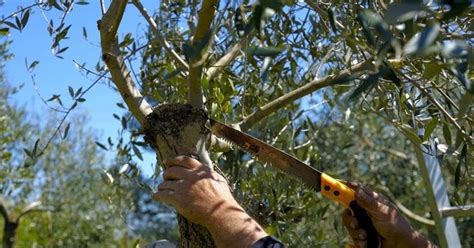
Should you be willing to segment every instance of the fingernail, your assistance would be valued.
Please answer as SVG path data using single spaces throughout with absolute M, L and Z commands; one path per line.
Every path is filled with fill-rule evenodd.
M 358 226 L 357 225 L 355 221 L 352 221 L 351 224 L 350 224 L 353 229 L 354 229 Z
M 362 200 L 367 200 L 368 198 L 367 199 L 367 195 L 362 189 L 358 189 L 357 192 L 357 197 L 364 199 Z
M 356 187 L 359 185 L 355 182 L 347 182 L 346 184 L 351 187 Z

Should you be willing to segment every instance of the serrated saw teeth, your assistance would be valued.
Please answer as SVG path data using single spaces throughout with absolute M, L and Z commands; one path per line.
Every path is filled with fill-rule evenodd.
M 211 132 L 225 142 L 232 145 L 233 147 L 237 147 L 256 156 L 258 155 L 260 149 L 258 145 L 254 145 L 250 142 L 246 141 L 247 136 L 241 134 L 240 131 L 235 130 L 220 123 L 211 119 L 210 118 Z
M 217 135 L 218 138 L 222 141 L 227 143 L 232 146 L 232 148 L 238 147 L 243 150 L 252 154 L 253 155 L 258 155 L 256 152 L 257 149 L 258 151 L 258 147 L 256 147 L 252 149 L 251 145 L 247 143 L 240 145 L 234 142 L 233 141 L 222 136 Z
M 237 145 L 236 144 L 230 140 L 226 139 L 226 138 L 221 136 L 217 136 L 220 140 L 228 144 L 233 147 Z

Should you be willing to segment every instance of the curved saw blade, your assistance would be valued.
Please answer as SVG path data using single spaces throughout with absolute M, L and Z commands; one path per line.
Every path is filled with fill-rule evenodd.
M 267 162 L 276 167 L 286 174 L 288 174 L 302 181 L 317 191 L 321 190 L 321 172 L 308 165 L 295 157 L 258 139 L 240 131 L 212 119 L 210 119 L 211 131 L 213 134 L 234 144 L 243 150 L 251 153 L 261 160 Z

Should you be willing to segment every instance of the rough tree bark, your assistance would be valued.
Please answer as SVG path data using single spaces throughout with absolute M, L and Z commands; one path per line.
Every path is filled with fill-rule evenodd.
M 1 195 L 0 198 L 0 213 L 2 216 L 4 220 L 3 236 L 2 243 L 2 247 L 6 248 L 10 248 L 14 247 L 15 242 L 16 238 L 16 232 L 19 225 L 19 223 L 17 219 L 12 216 L 12 213 L 7 205 L 7 203 Z
M 178 104 L 166 104 L 154 108 L 152 113 L 147 116 L 145 126 L 144 124 L 146 139 L 153 147 L 157 154 L 157 159 L 160 161 L 179 155 L 183 155 L 190 156 L 197 159 L 207 166 L 212 167 L 212 163 L 210 159 L 208 150 L 210 139 L 210 131 L 206 128 L 207 116 L 204 110 L 194 108 L 190 105 Z M 194 247 L 215 247 L 213 238 L 205 227 L 193 223 L 178 214 L 178 221 L 181 238 L 179 242 L 178 246 L 183 248 Z
M 211 166 L 207 150 L 207 147 L 210 135 L 204 125 L 207 120 L 205 113 L 201 110 L 196 110 L 188 105 L 163 105 L 156 108 L 152 111 L 148 103 L 136 87 L 130 72 L 125 64 L 119 48 L 117 36 L 117 31 L 121 21 L 128 2 L 127 0 L 113 0 L 102 18 L 98 23 L 101 39 L 101 43 L 103 58 L 111 74 L 113 81 L 128 107 L 132 113 L 142 125 L 148 139 L 157 152 L 157 155 L 160 161 L 167 158 L 178 155 L 187 155 L 194 156 L 206 165 Z M 180 216 L 178 216 L 181 238 L 179 245 L 181 247 L 214 247 L 214 241 L 208 231 L 203 227 L 192 223 Z
M 2 244 L 4 248 L 11 248 L 15 246 L 16 237 L 18 228 L 22 217 L 23 217 L 34 211 L 43 211 L 44 209 L 37 208 L 42 205 L 40 201 L 35 201 L 30 203 L 24 208 L 22 210 L 19 214 L 15 214 L 12 209 L 4 198 L 0 195 L 0 215 L 3 217 L 4 221 Z
M 5 219 L 4 223 L 3 246 L 5 248 L 13 248 L 15 244 L 16 238 L 17 229 L 19 225 L 19 223 L 18 222 Z

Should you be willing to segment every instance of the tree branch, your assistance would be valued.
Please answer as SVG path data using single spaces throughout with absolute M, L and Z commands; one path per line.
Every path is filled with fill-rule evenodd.
M 318 2 L 319 1 L 314 2 L 311 0 L 306 0 L 305 3 L 315 11 L 319 16 L 327 30 L 331 30 L 331 29 L 328 23 L 329 17 L 327 10 L 323 9 Z M 336 20 L 335 23 L 338 27 L 344 29 L 345 27 L 340 23 Z
M 24 11 L 32 8 L 37 6 L 41 4 L 42 3 L 36 3 L 32 4 L 28 6 L 23 8 L 24 7 L 22 7 L 16 11 L 11 13 L 7 16 L 2 18 L 0 21 L 0 23 L 2 23 L 9 19 L 10 18 Z
M 106 12 L 105 0 L 100 0 L 101 12 L 103 16 Z
M 113 0 L 111 3 L 109 8 L 99 23 L 99 27 L 101 40 L 101 46 L 103 55 L 102 57 L 111 73 L 112 79 L 129 109 L 142 125 L 145 123 L 145 117 L 152 111 L 150 106 L 138 90 L 129 70 L 128 69 L 121 54 L 117 38 L 117 30 L 123 16 L 127 2 L 127 0 Z
M 433 104 L 445 115 L 446 119 L 450 121 L 454 126 L 463 136 L 466 141 L 466 142 L 470 142 L 471 138 L 469 134 L 466 133 L 466 132 L 460 125 L 456 120 L 439 102 L 423 87 L 414 80 L 411 80 L 411 84 L 412 83 L 427 97 L 429 101 Z
M 2 215 L 6 222 L 10 222 L 11 221 L 10 218 L 11 218 L 10 215 L 6 202 L 2 196 L 0 196 L 0 214 Z
M 111 44 L 117 40 L 117 31 L 124 13 L 126 5 L 128 1 L 124 0 L 113 0 L 110 5 L 108 10 L 103 16 L 99 24 L 100 33 L 101 35 L 102 43 L 106 43 Z
M 433 226 L 434 228 L 435 224 L 434 220 L 426 218 L 416 214 L 406 207 L 399 201 L 395 199 L 393 199 L 394 202 L 398 209 L 406 216 L 415 221 L 425 225 L 432 226 Z
M 23 209 L 17 218 L 17 222 L 19 222 L 22 217 L 32 212 L 37 211 L 45 211 L 45 209 L 39 209 L 38 207 L 42 205 L 41 201 L 34 201 L 29 204 Z
M 240 42 L 236 44 L 223 56 L 206 71 L 206 75 L 208 79 L 209 80 L 213 79 L 216 75 L 219 72 L 235 60 L 241 53 L 241 49 L 244 45 L 248 43 L 250 38 L 246 37 L 247 38 L 243 38 Z
M 202 4 L 202 6 L 198 14 L 198 23 L 196 28 L 196 32 L 193 38 L 193 44 L 195 44 L 205 38 L 209 33 L 211 29 L 210 27 L 213 20 L 218 2 L 217 0 L 204 0 Z
M 242 130 L 246 130 L 264 118 L 270 115 L 279 109 L 296 100 L 324 87 L 332 86 L 347 80 L 347 78 L 351 76 L 351 74 L 360 72 L 372 69 L 374 66 L 371 59 L 366 61 L 355 65 L 350 68 L 343 70 L 339 73 L 335 75 L 331 75 L 320 79 L 316 79 L 276 99 L 261 107 L 253 113 L 248 116 L 242 120 L 239 124 Z
M 189 67 L 185 60 L 181 58 L 179 54 L 174 50 L 173 49 L 169 43 L 165 38 L 160 32 L 156 23 L 154 20 L 148 13 L 144 7 L 141 3 L 140 0 L 133 0 L 133 3 L 146 20 L 152 29 L 161 45 L 165 48 L 165 50 L 169 52 L 174 60 L 179 64 L 187 69 L 189 69 Z
M 202 74 L 202 66 L 206 57 L 209 44 L 212 39 L 211 34 L 211 24 L 213 20 L 218 2 L 217 0 L 204 0 L 201 8 L 198 14 L 198 22 L 195 34 L 192 41 L 192 48 L 195 49 L 190 59 L 189 77 L 188 80 L 189 94 L 188 98 L 191 105 L 197 108 L 201 108 L 203 104 L 203 100 L 201 80 Z

